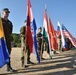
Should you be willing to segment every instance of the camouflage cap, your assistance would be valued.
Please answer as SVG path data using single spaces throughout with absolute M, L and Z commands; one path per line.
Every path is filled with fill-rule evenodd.
M 10 13 L 10 12 L 8 8 L 4 8 L 3 11 Z

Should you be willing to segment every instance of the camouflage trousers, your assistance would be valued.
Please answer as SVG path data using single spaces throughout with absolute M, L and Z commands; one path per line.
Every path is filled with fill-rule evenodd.
M 21 61 L 26 65 L 29 60 L 30 62 L 30 50 L 27 44 L 25 44 L 26 40 L 25 42 L 24 38 L 21 38 L 21 52 L 22 56 L 21 57 Z
M 44 46 L 42 45 L 43 44 L 38 42 L 37 45 L 38 43 L 38 51 L 40 58 L 42 58 Z

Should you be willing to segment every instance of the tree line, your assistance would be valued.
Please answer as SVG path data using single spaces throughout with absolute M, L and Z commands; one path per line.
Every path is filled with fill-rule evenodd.
M 12 33 L 11 38 L 11 46 L 14 47 L 20 47 L 21 45 L 20 34 Z

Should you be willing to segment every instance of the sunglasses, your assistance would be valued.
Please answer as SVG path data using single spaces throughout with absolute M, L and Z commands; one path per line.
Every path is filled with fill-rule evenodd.
M 4 13 L 10 13 L 8 11 Z

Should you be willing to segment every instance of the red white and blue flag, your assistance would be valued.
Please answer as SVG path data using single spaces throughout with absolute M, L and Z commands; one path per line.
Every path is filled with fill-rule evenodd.
M 65 43 L 66 45 L 64 37 L 62 30 L 62 28 L 59 21 L 58 22 L 57 30 L 58 36 L 61 36 L 62 48 L 65 48 Z
M 27 13 L 27 20 L 26 33 L 26 37 L 30 50 L 31 54 L 32 53 L 33 45 L 33 41 L 31 29 L 31 23 L 33 20 L 32 12 L 30 0 L 28 0 Z
M 35 53 L 37 57 L 38 62 L 40 63 L 40 57 L 39 56 L 37 43 L 36 36 L 36 32 L 37 28 L 36 24 L 35 19 L 33 19 L 32 26 L 33 35 L 32 33 L 33 39 L 33 53 Z
M 27 20 L 26 33 L 26 38 L 30 49 L 30 53 L 32 53 L 36 54 L 39 64 L 40 62 L 40 58 L 38 52 L 37 44 L 36 37 L 36 29 L 37 29 L 36 25 L 35 20 L 33 17 L 32 9 L 30 0 L 28 0 L 27 14 Z
M 71 41 L 72 45 L 76 48 L 76 41 L 70 33 L 63 24 L 62 27 L 62 28 L 64 36 L 65 36 Z

